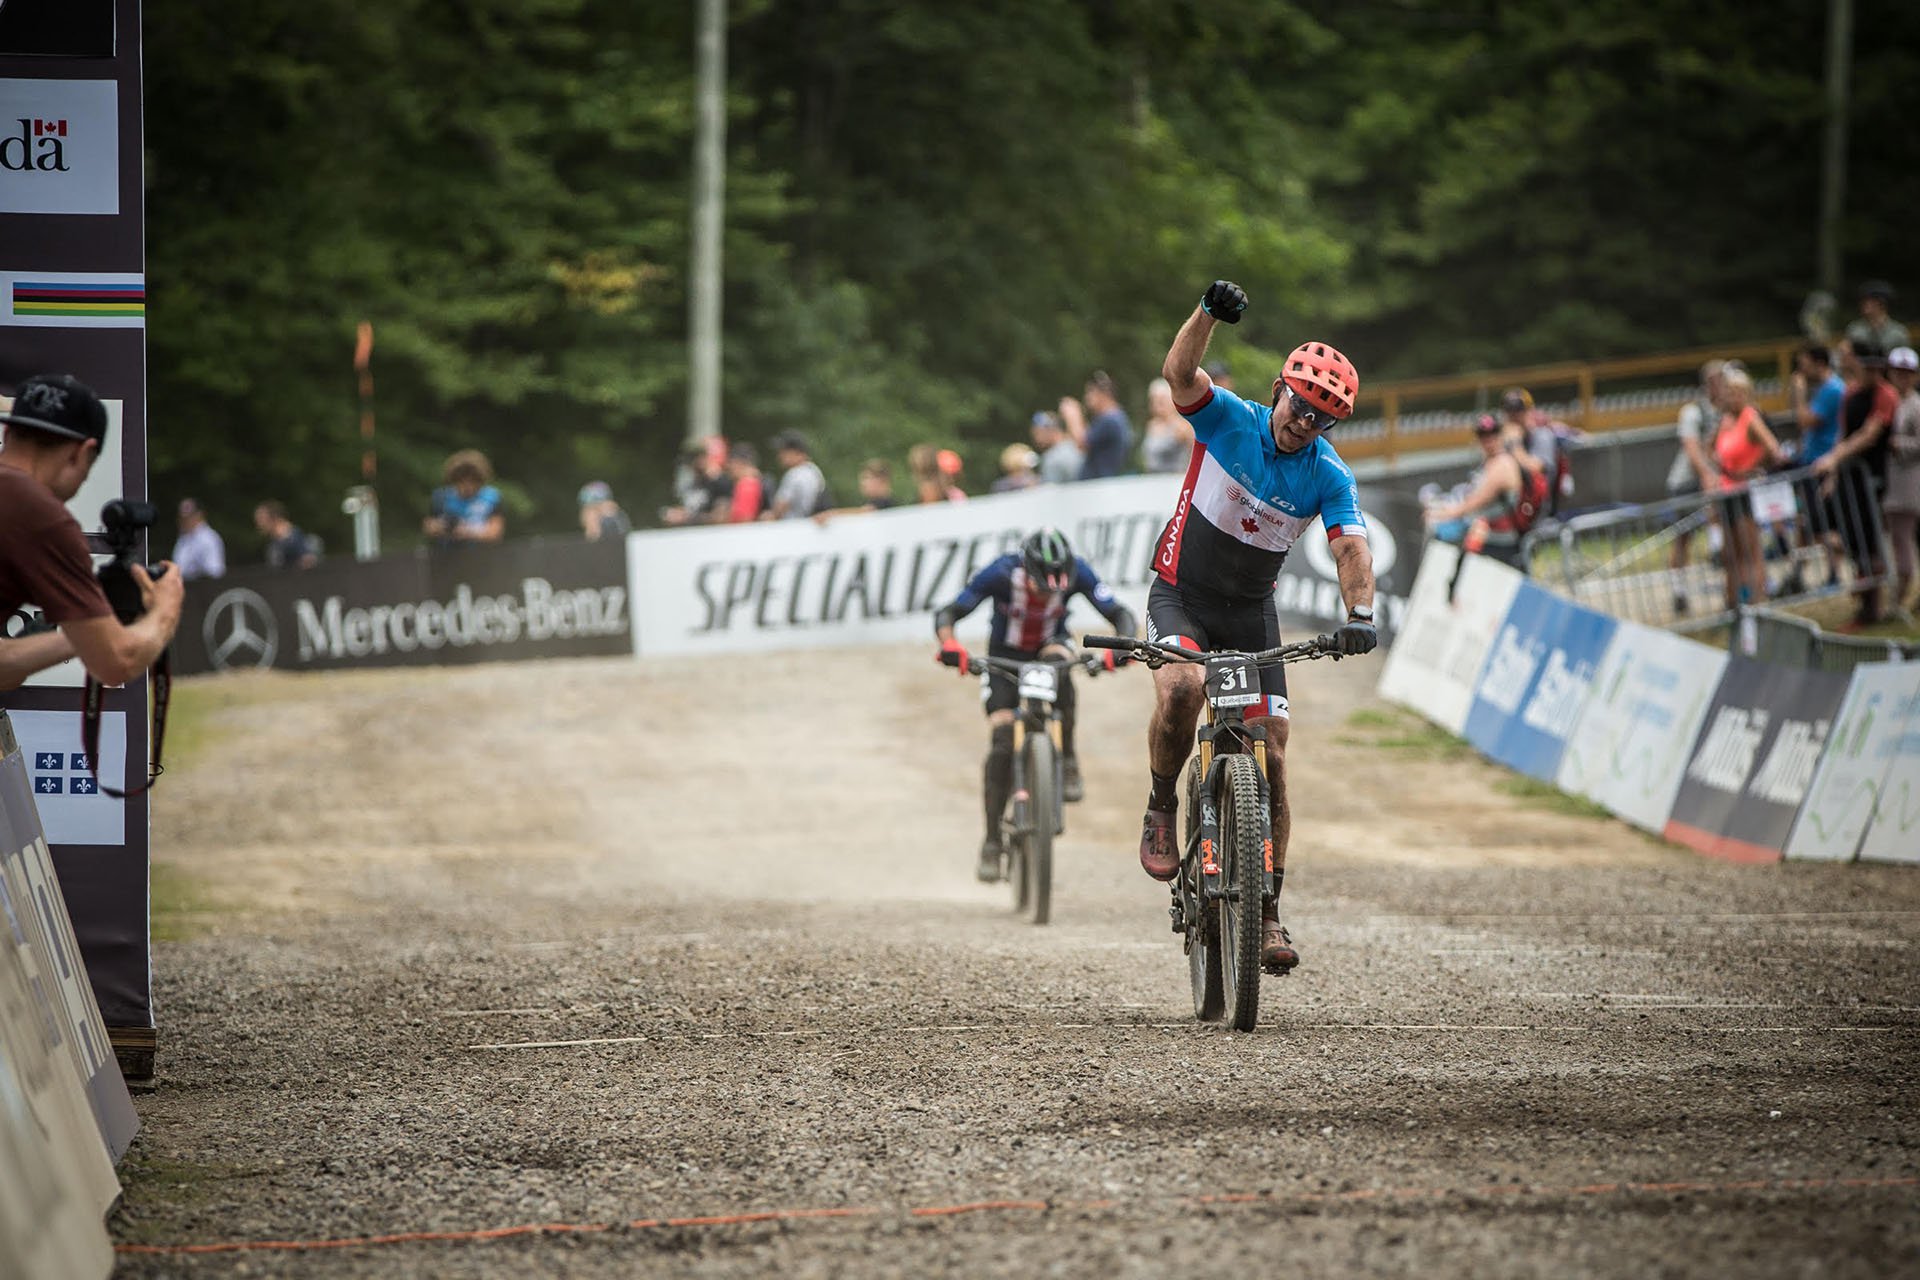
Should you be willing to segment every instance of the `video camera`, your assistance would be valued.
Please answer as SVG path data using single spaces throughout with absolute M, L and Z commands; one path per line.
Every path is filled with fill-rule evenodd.
M 123 625 L 132 623 L 146 611 L 140 588 L 130 572 L 139 559 L 139 542 L 142 533 L 151 529 L 157 518 L 157 508 L 150 502 L 115 499 L 104 505 L 101 514 L 101 524 L 112 559 L 97 569 L 96 576 L 117 618 Z M 149 578 L 159 578 L 165 571 L 164 566 L 147 566 Z

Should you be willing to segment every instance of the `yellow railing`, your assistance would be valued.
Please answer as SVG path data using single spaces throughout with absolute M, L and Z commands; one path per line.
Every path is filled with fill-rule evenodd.
M 1401 419 L 1420 410 L 1498 411 L 1498 396 L 1507 386 L 1525 386 L 1538 402 L 1570 402 L 1577 407 L 1562 416 L 1570 425 L 1592 434 L 1671 422 L 1677 409 L 1671 403 L 1608 409 L 1597 404 L 1599 398 L 1629 382 L 1644 388 L 1647 380 L 1673 375 L 1677 381 L 1691 381 L 1702 363 L 1713 358 L 1741 358 L 1758 381 L 1777 376 L 1783 388 L 1792 370 L 1793 353 L 1805 339 L 1778 338 L 1594 362 L 1569 362 L 1438 377 L 1400 380 L 1363 386 L 1355 417 L 1383 419 L 1384 434 L 1339 442 L 1339 450 L 1344 458 L 1385 457 L 1468 444 L 1472 439 L 1471 428 L 1402 432 Z M 1769 413 L 1786 407 L 1785 390 L 1759 399 L 1758 406 Z

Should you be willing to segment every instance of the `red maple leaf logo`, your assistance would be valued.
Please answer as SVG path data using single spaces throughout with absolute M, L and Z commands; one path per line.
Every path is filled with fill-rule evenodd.
M 1258 521 L 1252 518 L 1243 518 L 1240 523 L 1243 530 L 1250 535 L 1258 534 L 1260 527 Z

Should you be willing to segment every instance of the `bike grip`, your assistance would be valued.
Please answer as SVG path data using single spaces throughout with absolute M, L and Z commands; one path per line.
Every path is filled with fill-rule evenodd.
M 964 657 L 963 651 L 956 649 L 949 649 L 941 652 L 938 656 L 938 660 L 941 664 L 949 667 L 960 668 Z
M 1123 650 L 1135 648 L 1139 642 L 1133 638 L 1107 635 L 1090 635 L 1083 636 L 1082 644 L 1085 648 Z

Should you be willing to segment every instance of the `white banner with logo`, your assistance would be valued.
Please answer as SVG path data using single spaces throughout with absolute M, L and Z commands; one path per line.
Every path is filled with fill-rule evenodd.
M 1694 741 L 1728 660 L 1724 651 L 1633 622 L 1622 622 L 1592 682 L 1590 694 L 1562 759 L 1557 783 L 1564 791 L 1589 797 L 1634 824 L 1657 834 L 1665 828 Z
M 1524 578 L 1519 572 L 1486 557 L 1470 556 L 1464 568 L 1459 567 L 1460 550 L 1449 544 L 1431 541 L 1426 546 L 1406 617 L 1389 654 L 1378 688 L 1381 696 L 1411 709 L 1453 734 L 1461 734 L 1472 702 L 1474 688 L 1494 637 L 1508 613 Z
M 1871 663 L 1856 667 L 1784 853 L 1791 859 L 1846 861 L 1853 860 L 1879 809 L 1889 774 L 1906 736 L 1920 733 L 1920 664 Z
M 110 215 L 119 213 L 120 172 L 117 80 L 0 79 L 0 213 Z
M 1155 544 L 1180 494 L 1180 477 L 1157 474 L 1046 487 L 949 504 L 923 505 L 816 521 L 794 520 L 637 533 L 629 536 L 629 568 L 637 653 L 644 655 L 746 652 L 932 639 L 931 613 L 954 598 L 972 575 L 1044 525 L 1061 528 L 1074 549 L 1136 614 L 1143 616 Z M 1284 628 L 1337 623 L 1345 614 L 1325 536 L 1317 526 L 1302 533 L 1275 589 Z M 1366 513 L 1377 578 L 1391 573 L 1397 556 L 1395 539 L 1385 523 Z M 1068 623 L 1075 634 L 1108 629 L 1087 602 L 1076 599 Z M 1404 612 L 1405 599 L 1383 592 L 1378 603 L 1390 628 Z M 984 608 L 960 629 L 963 638 L 986 634 L 988 615 Z
M 1905 721 L 1898 735 L 1881 747 L 1886 757 L 1886 769 L 1873 814 L 1859 842 L 1859 860 L 1920 864 L 1920 708 L 1914 708 Z M 1907 672 L 1920 672 L 1920 664 L 1901 664 L 1895 669 Z

